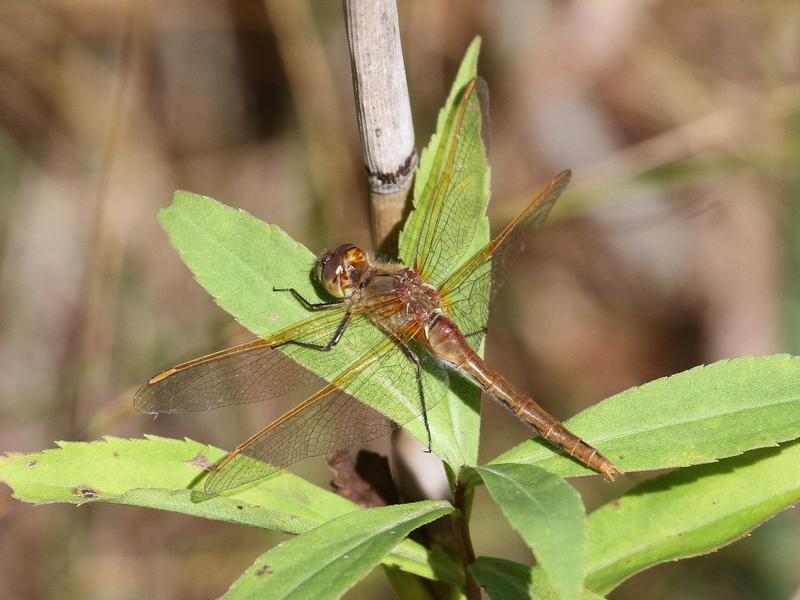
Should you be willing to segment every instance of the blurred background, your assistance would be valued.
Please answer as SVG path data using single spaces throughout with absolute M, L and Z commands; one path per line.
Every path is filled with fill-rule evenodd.
M 132 393 L 150 374 L 175 363 L 249 338 L 192 279 L 155 219 L 177 188 L 205 194 L 280 226 L 315 252 L 348 240 L 369 247 L 367 192 L 353 105 L 349 59 L 340 3 L 309 0 L 145 3 L 57 1 L 0 3 L 0 451 L 36 451 L 64 441 L 159 433 L 232 447 L 251 433 L 253 418 L 266 422 L 285 408 L 270 406 L 154 421 L 131 410 Z M 476 33 L 484 37 L 479 70 L 488 82 L 492 103 L 492 223 L 502 226 L 557 172 L 570 166 L 575 176 L 549 227 L 540 231 L 492 310 L 487 357 L 562 419 L 625 388 L 720 358 L 800 350 L 800 3 L 785 1 L 457 2 L 399 1 L 398 6 L 418 147 L 425 146 L 465 48 Z M 281 535 L 152 511 L 105 505 L 32 507 L 14 502 L 5 486 L 0 491 L 0 578 L 8 598 L 203 598 L 216 596 Z M 662 565 L 628 580 L 610 598 L 800 598 L 800 515 L 788 510 L 743 540 L 708 557 Z M 473 522 L 476 552 L 531 563 L 531 554 L 481 491 Z M 486 460 L 526 438 L 526 430 L 503 411 L 485 402 L 481 453 Z M 634 474 L 611 486 L 593 479 L 577 483 L 590 510 L 647 476 Z M 350 598 L 393 597 L 379 570 L 349 593 Z M 321 458 L 299 468 L 324 487 L 330 477 Z

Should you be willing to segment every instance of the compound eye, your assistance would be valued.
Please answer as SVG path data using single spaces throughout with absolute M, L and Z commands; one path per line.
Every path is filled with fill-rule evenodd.
M 336 298 L 343 299 L 351 293 L 350 284 L 350 274 L 348 252 L 355 247 L 349 243 L 336 248 L 333 252 L 327 252 L 320 256 L 317 268 L 317 274 L 318 278 L 328 293 Z
M 318 282 L 324 283 L 324 276 L 325 268 L 327 264 L 330 260 L 333 252 L 326 250 L 318 257 L 315 267 L 315 276 Z

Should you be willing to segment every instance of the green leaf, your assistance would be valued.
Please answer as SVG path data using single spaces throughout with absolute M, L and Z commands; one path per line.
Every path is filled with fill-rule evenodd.
M 181 441 L 151 436 L 146 439 L 124 439 L 109 437 L 97 442 L 58 442 L 59 448 L 26 455 L 14 455 L 0 459 L 0 479 L 13 488 L 15 497 L 22 501 L 38 503 L 66 502 L 76 504 L 102 502 L 154 508 L 212 519 L 266 528 L 289 533 L 300 533 L 353 508 L 352 504 L 285 471 L 257 487 L 247 488 L 235 496 L 217 496 L 202 502 L 193 501 L 191 487 L 204 476 L 203 465 L 209 465 L 226 455 L 223 451 L 191 440 Z
M 400 600 L 436 600 L 428 586 L 424 580 L 394 568 L 384 566 L 383 572 L 395 596 Z
M 541 568 L 534 568 L 511 561 L 492 557 L 479 557 L 469 568 L 474 578 L 487 592 L 491 598 L 498 600 L 521 600 L 525 599 L 544 600 L 557 600 L 561 597 L 553 588 Z M 582 600 L 600 600 L 601 596 L 584 589 L 581 594 Z
M 161 212 L 161 221 L 172 242 L 201 285 L 214 297 L 218 304 L 259 337 L 266 337 L 311 316 L 289 293 L 273 291 L 273 287 L 293 287 L 311 302 L 322 300 L 317 294 L 311 279 L 315 257 L 276 226 L 265 224 L 243 211 L 230 208 L 208 198 L 186 192 L 177 192 L 173 204 Z M 294 349 L 293 358 L 315 373 L 329 380 L 345 372 L 368 351 L 387 338 L 376 326 L 368 325 L 355 331 L 347 330 L 338 346 L 331 353 L 309 349 Z M 396 422 L 407 423 L 410 417 L 407 407 L 419 404 L 418 387 L 413 377 L 388 389 L 380 377 L 362 377 L 358 398 L 385 413 Z M 461 460 L 454 434 L 447 422 L 430 420 L 431 446 L 439 454 L 455 460 Z M 425 390 L 434 398 L 442 397 L 448 392 L 442 381 L 428 376 Z M 427 443 L 427 436 L 422 419 L 410 425 L 418 437 Z
M 586 517 L 581 498 L 575 489 L 559 477 L 533 465 L 515 464 L 499 464 L 476 468 L 489 492 L 512 526 L 534 552 L 538 563 L 545 571 L 553 587 L 563 599 L 570 600 L 578 597 L 583 583 Z
M 771 446 L 800 436 L 800 358 L 785 355 L 723 360 L 708 366 L 699 367 L 622 392 L 584 411 L 565 423 L 568 428 L 582 437 L 627 472 L 700 464 L 735 455 L 755 448 Z M 588 475 L 592 472 L 537 439 L 524 442 L 491 462 L 521 462 L 538 465 L 562 476 Z
M 386 554 L 414 529 L 452 512 L 452 505 L 443 501 L 424 501 L 415 503 L 362 510 L 341 516 L 266 552 L 237 580 L 223 597 L 230 600 L 249 598 L 338 598 L 374 568 Z
M 636 487 L 619 499 L 594 512 L 588 519 L 587 586 L 600 593 L 607 593 L 633 574 L 658 563 L 708 553 L 738 539 L 765 521 L 800 501 L 800 441 L 794 441 L 780 448 L 761 449 L 717 463 L 681 470 L 656 478 Z
M 311 252 L 276 226 L 262 222 L 243 210 L 236 210 L 207 197 L 184 191 L 177 191 L 171 205 L 160 212 L 159 219 L 175 247 L 200 284 L 207 289 L 221 307 L 231 314 L 243 325 L 257 335 L 266 337 L 310 315 L 290 294 L 274 292 L 273 287 L 294 287 L 311 302 L 323 302 L 312 282 L 311 275 L 316 258 Z
M 439 112 L 436 131 L 422 153 L 415 178 L 414 195 L 414 209 L 407 219 L 399 239 L 399 256 L 405 264 L 413 267 L 425 224 L 430 220 L 435 184 L 439 179 L 447 153 L 453 141 L 454 125 L 464 90 L 469 83 L 477 77 L 477 64 L 480 47 L 480 38 L 476 37 L 467 49 L 445 105 Z M 436 234 L 454 242 L 447 247 L 448 255 L 439 258 L 451 273 L 490 240 L 489 223 L 485 213 L 489 198 L 489 168 L 481 137 L 480 111 L 466 113 L 463 129 L 465 138 L 461 140 L 461 147 L 477 144 L 478 151 L 471 161 L 473 172 L 483 174 L 472 186 L 476 193 L 447 198 L 445 201 L 455 214 L 449 221 L 459 227 L 458 236 L 452 231 L 437 231 Z M 450 394 L 429 414 L 429 421 L 441 429 L 448 429 L 454 432 L 453 446 L 446 454 L 436 451 L 450 466 L 454 473 L 461 465 L 473 465 L 477 463 L 480 420 L 480 389 L 465 377 L 455 374 L 451 377 Z M 470 320 L 480 328 L 486 326 L 489 295 L 484 298 L 475 298 Z M 424 431 L 418 422 L 406 427 L 424 441 Z
M 60 442 L 58 448 L 30 454 L 15 454 L 0 458 L 0 480 L 10 486 L 18 500 L 37 504 L 63 502 L 77 504 L 101 502 L 164 510 L 205 518 L 293 533 L 305 532 L 333 518 L 358 509 L 350 502 L 285 471 L 254 486 L 242 488 L 234 495 L 218 495 L 198 502 L 190 487 L 202 487 L 203 465 L 211 464 L 226 454 L 222 450 L 189 440 L 176 440 L 149 436 L 145 439 L 122 439 L 110 437 L 98 442 Z M 462 579 L 461 569 L 443 552 L 429 552 L 413 540 L 404 540 L 386 559 L 385 563 L 424 577 L 457 583 Z

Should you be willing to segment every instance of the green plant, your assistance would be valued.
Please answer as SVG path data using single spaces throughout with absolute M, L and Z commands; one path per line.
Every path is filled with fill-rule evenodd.
M 477 388 L 462 380 L 429 415 L 432 448 L 443 460 L 454 489 L 454 502 L 427 501 L 361 510 L 348 501 L 287 472 L 232 493 L 206 498 L 193 491 L 204 475 L 203 466 L 222 458 L 223 451 L 199 443 L 153 437 L 137 440 L 109 439 L 88 443 L 64 442 L 58 448 L 27 455 L 10 455 L 0 460 L 0 479 L 12 487 L 16 498 L 26 502 L 113 503 L 160 509 L 298 535 L 259 557 L 226 594 L 226 598 L 338 597 L 380 563 L 474 594 L 473 577 L 493 598 L 540 597 L 595 597 L 609 592 L 633 574 L 661 562 L 707 553 L 735 540 L 800 499 L 800 442 L 794 441 L 800 434 L 800 358 L 781 355 L 718 362 L 622 392 L 577 415 L 566 424 L 628 472 L 681 467 L 636 487 L 587 516 L 579 494 L 562 477 L 591 475 L 590 471 L 534 438 L 483 465 L 477 465 L 479 421 Z M 172 206 L 162 211 L 161 220 L 172 241 L 201 284 L 239 321 L 262 337 L 306 313 L 289 295 L 272 293 L 273 285 L 294 286 L 307 298 L 317 297 L 308 277 L 315 256 L 279 229 L 206 198 L 179 191 Z M 469 537 L 469 515 L 473 490 L 483 484 L 538 559 L 534 567 L 492 557 L 473 557 Z M 427 183 L 438 174 L 437 149 L 449 144 L 460 91 L 476 74 L 478 43 L 469 49 L 419 169 L 416 186 L 417 210 L 432 200 Z M 463 541 L 460 556 L 406 538 L 413 529 L 451 515 Z M 481 194 L 465 199 L 458 207 L 473 233 L 463 239 L 464 248 L 478 248 L 488 240 L 488 222 L 483 215 L 488 199 L 488 166 L 484 164 L 487 175 Z M 419 210 L 411 215 L 400 241 L 400 257 L 408 261 L 422 230 Z M 425 442 L 428 438 L 421 422 L 412 422 L 407 428 Z M 485 322 L 487 297 L 474 307 L 474 318 Z

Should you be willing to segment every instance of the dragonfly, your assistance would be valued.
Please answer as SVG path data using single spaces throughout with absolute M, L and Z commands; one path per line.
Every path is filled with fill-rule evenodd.
M 309 316 L 271 335 L 177 365 L 152 377 L 135 395 L 134 407 L 142 413 L 166 414 L 213 409 L 230 405 L 280 399 L 307 386 L 313 389 L 306 399 L 243 442 L 212 468 L 203 488 L 207 494 L 217 494 L 273 475 L 297 461 L 368 442 L 418 418 L 424 421 L 430 447 L 431 434 L 426 415 L 442 399 L 454 370 L 466 376 L 546 440 L 610 481 L 623 472 L 487 363 L 477 352 L 485 333 L 485 320 L 475 318 L 475 305 L 495 295 L 531 230 L 542 223 L 569 182 L 571 171 L 561 172 L 502 232 L 473 254 L 464 256 L 464 239 L 469 239 L 469 224 L 454 208 L 465 195 L 481 193 L 484 175 L 480 109 L 475 79 L 464 89 L 454 119 L 449 144 L 442 144 L 434 159 L 439 173 L 429 181 L 429 198 L 415 245 L 413 265 L 379 261 L 351 243 L 320 254 L 313 275 L 329 297 L 329 302 L 311 302 L 294 288 L 274 288 L 276 293 L 289 293 L 308 311 Z M 327 379 L 315 372 L 335 373 Z

